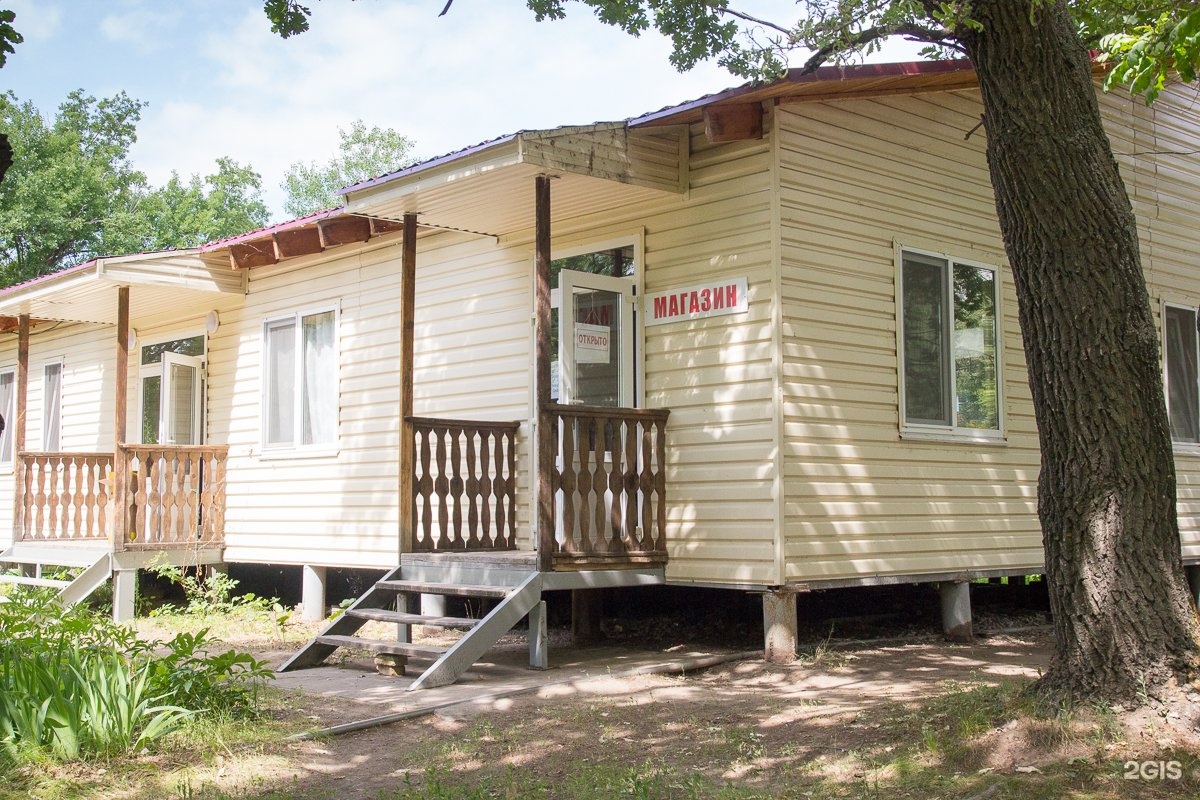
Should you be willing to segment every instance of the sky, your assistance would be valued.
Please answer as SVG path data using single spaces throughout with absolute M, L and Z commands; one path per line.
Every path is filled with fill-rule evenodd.
M 445 0 L 311 0 L 311 31 L 285 40 L 271 33 L 261 0 L 0 0 L 0 6 L 17 12 L 15 27 L 25 38 L 0 72 L 0 88 L 34 103 L 47 117 L 74 88 L 102 98 L 122 91 L 147 103 L 130 158 L 155 186 L 166 181 L 174 170 L 184 176 L 213 173 L 217 157 L 228 156 L 257 170 L 263 177 L 264 197 L 275 220 L 284 220 L 282 178 L 293 162 L 324 162 L 336 155 L 339 126 L 347 129 L 354 120 L 396 130 L 414 140 L 419 159 L 436 156 L 515 131 L 625 119 L 742 83 L 712 63 L 681 75 L 668 64 L 669 42 L 654 33 L 635 38 L 598 22 L 585 7 L 569 4 L 567 20 L 537 23 L 522 0 L 456 0 L 447 16 L 438 17 Z M 792 0 L 742 0 L 736 7 L 766 19 L 791 22 L 796 11 Z M 872 60 L 914 59 L 916 46 L 903 43 Z

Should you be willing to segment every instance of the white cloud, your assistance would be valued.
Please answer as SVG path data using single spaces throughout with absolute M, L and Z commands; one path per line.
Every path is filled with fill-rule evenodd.
M 101 19 L 99 26 L 100 33 L 107 39 L 123 46 L 131 45 L 143 52 L 154 52 L 166 49 L 171 45 L 174 25 L 180 20 L 179 10 L 164 11 L 162 6 L 157 5 L 152 8 L 139 6 L 120 13 L 108 14 Z
M 7 0 L 3 6 L 15 13 L 14 27 L 28 41 L 51 39 L 60 31 L 63 20 L 63 9 L 58 5 L 47 0 Z

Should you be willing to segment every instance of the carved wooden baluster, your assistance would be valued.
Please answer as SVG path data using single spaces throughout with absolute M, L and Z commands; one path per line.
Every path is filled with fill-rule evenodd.
M 196 452 L 189 452 L 187 458 L 188 462 L 185 524 L 181 529 L 186 541 L 194 541 L 198 536 L 199 512 L 199 487 L 197 483 L 199 474 L 201 454 Z
M 47 458 L 48 493 L 47 498 L 47 536 L 54 539 L 58 538 L 58 523 L 60 496 L 61 466 L 61 458 L 51 456 Z
M 226 449 L 217 460 L 212 478 L 214 482 L 214 498 L 213 507 L 214 541 L 223 542 L 226 513 L 227 494 L 226 490 L 227 484 L 226 480 L 228 461 L 227 462 L 228 452 Z
M 556 414 L 550 420 L 556 429 L 556 438 L 562 442 L 557 451 L 560 455 L 561 467 L 556 465 L 558 491 L 554 493 L 561 496 L 561 514 L 556 514 L 556 520 L 561 516 L 563 540 L 561 547 L 565 552 L 577 551 L 577 539 L 579 534 L 576 523 L 576 510 L 578 479 L 578 468 L 576 456 L 576 425 L 572 418 Z
M 35 460 L 37 472 L 35 479 L 37 487 L 35 498 L 36 518 L 35 522 L 36 538 L 41 539 L 47 539 L 45 523 L 47 496 L 46 482 L 48 478 L 47 473 L 49 468 L 48 459 L 44 456 L 37 456 Z
M 479 507 L 480 517 L 479 522 L 481 543 L 486 548 L 502 548 L 501 538 L 492 528 L 493 489 L 494 485 L 491 469 L 491 452 L 492 440 L 498 437 L 498 432 L 485 428 L 479 432 L 479 455 L 480 459 L 479 470 Z
M 91 535 L 90 527 L 86 524 L 88 516 L 92 474 L 92 461 L 90 457 L 80 456 L 75 458 L 74 493 L 73 534 L 73 538 L 86 537 Z
M 427 428 L 422 431 L 420 451 L 420 457 L 422 472 L 420 483 L 420 488 L 422 500 L 422 525 L 423 535 L 420 549 L 427 550 L 433 550 L 433 511 L 432 500 L 434 489 L 433 477 L 431 471 L 431 447 L 430 443 L 431 429 Z
M 463 549 L 465 545 L 465 539 L 462 534 L 463 516 L 463 490 L 461 442 L 464 432 L 463 427 L 451 427 L 450 432 L 451 457 L 450 455 L 451 477 L 450 485 L 452 502 L 452 529 L 453 533 L 451 543 L 452 549 Z
M 612 552 L 621 552 L 626 548 L 625 539 L 623 505 L 623 476 L 622 457 L 623 439 L 621 435 L 622 421 L 619 417 L 612 417 L 605 426 L 606 448 L 612 459 L 608 475 L 608 489 L 610 497 L 609 518 L 609 536 L 608 549 Z
M 608 510 L 606 504 L 606 491 L 608 483 L 606 456 L 607 448 L 605 440 L 607 418 L 595 417 L 591 421 L 593 455 L 594 461 L 593 481 L 594 503 L 592 509 L 594 520 L 593 550 L 597 552 L 607 552 L 608 534 Z
M 509 431 L 502 431 L 495 437 L 494 450 L 495 457 L 493 490 L 495 497 L 495 525 L 497 546 L 506 549 L 514 547 L 514 538 L 511 531 L 515 529 L 515 518 L 516 510 L 511 498 L 515 496 L 514 478 L 508 469 L 508 460 L 509 452 L 512 447 L 512 438 Z
M 656 456 L 655 490 L 657 498 L 656 528 L 653 542 L 653 546 L 656 551 L 665 551 L 666 547 L 665 535 L 667 515 L 666 484 L 666 435 L 665 430 L 666 418 L 659 418 L 654 421 L 655 434 Z
M 624 435 L 624 467 L 622 473 L 622 489 L 624 496 L 624 525 L 627 546 L 632 552 L 641 549 L 641 541 L 637 529 L 639 508 L 637 442 L 639 423 L 632 418 L 625 422 Z
M 654 457 L 652 423 L 647 421 L 642 424 L 642 468 L 639 477 L 639 485 L 642 498 L 642 520 L 644 547 L 648 548 L 652 547 L 655 538 L 654 529 L 654 491 L 655 485 L 653 469 Z
M 484 543 L 478 529 L 479 522 L 478 505 L 478 493 L 480 484 L 477 473 L 477 447 L 476 432 L 471 428 L 465 428 L 463 432 L 465 451 L 465 464 L 466 470 L 464 491 L 467 505 L 466 524 L 466 536 L 464 544 L 466 549 L 478 549 Z
M 108 491 L 106 487 L 98 484 L 96 495 L 96 524 L 99 537 L 107 537 L 109 533 L 107 517 Z M 112 469 L 113 461 L 101 459 L 97 481 L 102 478 L 107 478 L 108 471 Z
M 437 438 L 435 455 L 437 470 L 437 476 L 435 482 L 435 492 L 437 496 L 438 506 L 437 528 L 440 536 L 430 549 L 445 549 L 450 545 L 446 540 L 449 528 L 449 509 L 447 499 L 449 491 L 449 477 L 446 469 L 447 465 L 447 454 L 446 437 L 448 433 L 448 429 L 444 427 L 435 427 L 434 431 Z

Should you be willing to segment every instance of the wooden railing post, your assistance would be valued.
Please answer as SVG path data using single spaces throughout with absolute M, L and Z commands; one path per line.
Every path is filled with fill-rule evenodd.
M 400 389 L 400 448 L 398 509 L 400 530 L 399 553 L 410 552 L 414 549 L 416 506 L 413 479 L 415 464 L 415 432 L 410 421 L 413 411 L 415 332 L 416 233 L 417 225 L 416 214 L 404 214 L 401 289 L 401 313 L 402 319 L 400 365 L 401 384 Z
M 129 305 L 130 291 L 128 286 L 120 286 L 118 290 L 118 307 L 116 333 L 117 341 L 114 376 L 115 409 L 113 482 L 114 518 L 114 530 L 112 534 L 113 549 L 118 551 L 125 549 L 126 539 L 130 531 L 128 515 L 128 470 L 129 460 L 123 448 L 127 438 L 127 412 L 129 341 Z
M 552 570 L 556 541 L 554 502 L 555 492 L 553 477 L 555 456 L 556 422 L 546 410 L 551 398 L 550 376 L 551 350 L 551 235 L 550 176 L 540 175 L 535 178 L 535 409 L 536 427 L 536 526 L 538 534 L 538 568 L 542 571 Z
M 28 383 L 30 321 L 28 313 L 18 316 L 18 362 L 16 380 L 15 419 L 6 421 L 13 429 L 15 486 L 14 491 L 14 541 L 26 539 L 27 511 L 26 493 L 28 477 L 25 460 L 22 456 L 26 448 L 26 426 Z

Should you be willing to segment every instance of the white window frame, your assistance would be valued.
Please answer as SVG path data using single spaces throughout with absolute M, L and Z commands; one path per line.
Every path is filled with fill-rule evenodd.
M 202 403 L 207 404 L 207 363 L 209 344 L 209 338 L 204 329 L 181 332 L 177 335 L 157 336 L 153 339 L 144 341 L 139 340 L 134 350 L 137 368 L 137 385 L 138 405 L 136 422 L 131 440 L 139 444 L 144 444 L 142 427 L 145 411 L 144 381 L 146 377 L 163 376 L 163 367 L 161 361 L 148 364 L 142 364 L 142 356 L 145 348 L 180 340 L 196 338 L 201 338 L 203 343 L 200 357 L 202 366 L 200 373 Z M 200 409 L 202 420 L 200 435 L 202 441 L 207 441 L 207 409 Z
M 1167 323 L 1166 319 L 1168 308 L 1189 312 L 1193 319 L 1193 326 L 1200 325 L 1200 308 L 1182 303 L 1163 301 L 1161 305 L 1161 348 L 1163 391 L 1168 413 L 1168 425 L 1170 429 L 1170 383 L 1168 354 Z M 1183 451 L 1200 455 L 1200 440 L 1194 441 L 1183 439 L 1176 439 L 1172 431 L 1171 438 L 1173 448 L 1177 451 Z M 1200 383 L 1200 327 L 1197 327 L 1195 340 L 1197 348 L 1197 382 Z M 1200 386 L 1197 385 L 1198 407 L 1200 404 Z M 1200 421 L 1200 406 L 1196 411 L 1198 423 Z
M 65 371 L 64 360 L 60 359 L 50 360 L 43 363 L 42 374 L 42 452 L 62 452 L 63 395 L 65 390 Z M 58 401 L 56 406 L 51 408 L 48 375 L 52 367 L 58 367 Z M 58 427 L 58 443 L 52 450 L 49 443 L 50 423 L 52 417 L 56 418 Z
M 8 436 L 9 445 L 7 449 L 0 448 L 0 472 L 8 473 L 12 471 L 15 460 L 15 429 L 16 391 L 17 371 L 15 367 L 0 368 L 0 377 L 11 374 L 13 387 L 11 408 L 0 407 L 0 413 L 3 417 L 5 425 L 4 435 Z
M 945 253 L 895 243 L 896 321 L 899 431 L 901 439 L 951 441 L 987 444 L 1004 444 L 1007 440 L 1004 388 L 1005 369 L 1003 336 L 1002 273 L 999 266 L 953 256 Z M 905 343 L 904 318 L 904 254 L 920 255 L 946 262 L 949 280 L 944 281 L 946 295 L 944 301 L 949 312 L 948 324 L 953 325 L 954 294 L 953 268 L 958 265 L 990 271 L 993 275 L 996 329 L 997 411 L 998 428 L 984 429 L 907 422 L 906 416 Z M 953 341 L 947 354 L 950 367 L 947 387 L 952 417 L 957 418 L 956 400 L 957 396 L 956 373 L 953 362 Z
M 340 309 L 337 305 L 321 305 L 300 309 L 291 313 L 264 318 L 261 330 L 261 350 L 262 354 L 260 400 L 260 449 L 263 456 L 314 457 L 338 455 L 340 444 Z M 272 324 L 288 321 L 293 322 L 296 337 L 294 350 L 295 364 L 295 374 L 298 382 L 303 380 L 303 352 L 301 337 L 304 317 L 333 313 L 333 346 L 334 380 L 331 388 L 335 413 L 333 440 L 326 442 L 302 443 L 301 419 L 302 415 L 301 392 L 295 392 L 293 398 L 293 441 L 289 443 L 269 443 L 267 439 L 269 406 L 270 356 L 268 332 Z

